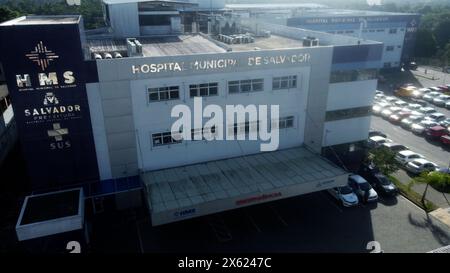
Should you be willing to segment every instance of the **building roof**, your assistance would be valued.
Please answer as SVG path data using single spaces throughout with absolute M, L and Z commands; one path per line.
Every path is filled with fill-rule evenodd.
M 196 4 L 198 3 L 192 3 L 187 0 L 183 1 L 184 0 L 177 0 L 179 1 L 173 0 L 175 1 L 169 0 L 103 0 L 104 3 L 109 5 L 114 4 L 125 4 L 132 3 L 151 2 L 165 2 L 177 4 L 198 5 Z
M 0 26 L 26 25 L 36 25 L 59 24 L 78 24 L 82 16 L 78 15 L 45 15 L 43 16 L 25 16 L 14 19 L 0 24 Z
M 305 10 L 301 15 L 301 17 L 342 17 L 361 16 L 365 17 L 376 16 L 404 16 L 417 15 L 419 14 L 410 13 L 388 12 L 379 11 L 357 10 L 338 9 L 324 8 L 319 9 L 315 9 Z
M 266 3 L 256 3 L 254 4 L 228 4 L 227 3 L 226 8 L 234 10 L 262 10 L 260 9 L 269 10 L 290 9 L 309 9 L 326 8 L 327 6 L 319 4 L 311 3 L 279 3 L 275 4 L 271 3 L 272 4 Z
M 346 176 L 343 183 L 346 183 L 347 173 L 320 156 L 315 154 L 302 147 L 288 149 L 210 162 L 162 170 L 147 172 L 141 176 L 149 194 L 148 199 L 151 204 L 152 212 L 157 213 L 173 209 L 179 209 L 201 203 L 210 202 L 252 194 L 264 193 L 266 191 L 274 191 L 287 187 L 326 180 L 332 180 L 339 176 Z

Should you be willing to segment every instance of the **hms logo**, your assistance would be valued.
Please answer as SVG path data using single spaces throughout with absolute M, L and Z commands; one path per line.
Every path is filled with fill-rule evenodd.
M 57 56 L 53 51 L 47 49 L 47 48 L 43 43 L 41 40 L 35 47 L 34 51 L 32 51 L 28 54 L 26 54 L 26 57 L 37 64 L 41 69 L 43 71 L 45 71 L 51 62 L 59 58 L 58 54 Z

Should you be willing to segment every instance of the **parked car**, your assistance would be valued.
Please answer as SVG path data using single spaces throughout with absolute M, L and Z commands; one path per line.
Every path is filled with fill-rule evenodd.
M 422 106 L 419 104 L 414 103 L 410 103 L 409 105 L 408 103 L 408 108 L 413 111 L 420 109 Z
M 389 107 L 391 107 L 391 105 L 387 102 L 381 102 L 379 103 L 378 103 L 374 105 L 373 105 L 372 109 L 372 113 L 376 115 L 382 114 L 380 113 L 385 109 Z
M 430 90 L 432 90 L 432 92 L 439 92 L 442 90 L 440 88 L 436 87 L 429 87 Z
M 445 85 L 441 85 L 437 87 L 443 92 L 446 92 L 450 89 Z
M 439 122 L 440 125 L 447 128 L 448 127 L 450 126 L 450 118 L 446 118 L 445 120 Z
M 410 130 L 412 125 L 418 123 L 424 119 L 424 116 L 422 115 L 414 115 L 416 116 L 410 115 L 409 117 L 402 120 L 401 121 L 400 125 L 404 128 Z
M 431 114 L 424 118 L 426 119 L 434 121 L 440 123 L 442 121 L 446 120 L 446 116 L 444 114 L 436 112 Z
M 439 95 L 439 96 L 434 98 L 433 100 L 433 104 L 437 105 L 438 106 L 444 107 L 446 103 L 446 102 L 450 101 L 450 96 L 448 95 Z
M 384 95 L 384 92 L 379 90 L 376 90 L 375 93 L 377 95 Z
M 354 174 L 349 176 L 349 185 L 353 190 L 361 201 L 364 202 L 374 202 L 378 200 L 378 195 L 377 193 L 372 187 L 364 178 L 359 175 Z
M 425 137 L 429 139 L 438 140 L 443 136 L 446 135 L 448 135 L 448 133 L 447 129 L 439 125 L 426 129 L 425 133 Z
M 412 96 L 414 98 L 420 99 L 421 98 L 425 95 L 431 92 L 431 90 L 427 88 L 419 88 L 421 89 L 417 89 L 413 91 Z
M 401 165 L 405 165 L 409 162 L 414 160 L 417 159 L 423 158 L 423 156 L 410 150 L 405 150 L 407 151 L 402 151 L 398 152 L 395 158 Z
M 401 111 L 402 108 L 394 106 L 392 107 L 388 107 L 390 108 L 385 109 L 381 112 L 381 116 L 386 119 L 388 119 L 391 115 Z
M 379 131 L 370 130 L 369 133 L 369 137 L 377 136 L 381 136 L 382 137 L 387 138 L 387 135 Z
M 383 144 L 384 143 L 388 142 L 392 142 L 392 140 L 379 136 L 373 136 L 368 139 L 368 146 L 371 148 L 376 148 Z
M 407 102 L 400 100 L 398 100 L 394 102 L 394 106 L 400 107 L 402 108 L 407 106 L 408 104 Z
M 437 168 L 436 171 L 437 172 L 446 174 L 450 174 L 450 167 L 439 167 L 441 168 Z
M 350 207 L 355 206 L 359 204 L 358 196 L 354 193 L 352 188 L 349 186 L 342 186 L 344 187 L 340 187 L 329 189 L 328 192 L 335 198 L 345 207 Z
M 448 135 L 445 135 L 441 136 L 440 140 L 443 145 L 447 147 L 450 147 L 450 136 Z
M 377 192 L 378 193 L 389 196 L 393 196 L 397 194 L 398 191 L 396 186 L 385 176 L 384 176 L 374 164 L 363 164 L 360 169 L 359 174 L 368 181 Z
M 380 101 L 386 97 L 382 94 L 376 94 L 374 98 L 375 101 Z
M 401 144 L 395 143 L 391 142 L 393 143 L 386 142 L 381 145 L 381 147 L 384 147 L 390 150 L 395 153 L 397 153 L 401 151 L 408 150 L 410 149 L 408 147 Z
M 386 102 L 393 104 L 399 99 L 393 96 L 386 96 L 385 98 Z
M 437 112 L 434 108 L 430 107 L 423 107 L 419 109 L 418 112 L 422 113 L 423 115 L 427 116 L 433 113 L 436 113 Z
M 428 106 L 428 102 L 424 101 L 426 100 L 420 99 L 411 98 L 410 100 L 412 103 L 421 105 L 422 107 L 426 107 Z
M 446 109 L 450 109 L 450 101 L 449 101 L 445 103 L 445 107 Z
M 411 127 L 411 131 L 414 133 L 419 134 L 419 135 L 424 133 L 426 129 L 433 127 L 438 125 L 438 123 L 431 120 L 427 120 L 425 119 L 423 120 L 417 124 L 413 124 Z
M 434 92 L 429 92 L 429 93 L 423 96 L 423 100 L 427 101 L 428 102 L 432 102 L 434 98 L 438 97 L 439 96 L 443 94 L 441 92 L 433 91 Z
M 435 163 L 429 161 L 423 158 L 419 159 L 417 159 L 410 162 L 406 164 L 406 170 L 414 174 L 419 174 L 425 172 L 435 171 L 438 167 Z
M 389 121 L 395 124 L 399 124 L 400 123 L 402 119 L 406 118 L 411 115 L 412 111 L 406 108 L 403 108 L 401 111 L 394 114 L 390 116 L 389 117 Z

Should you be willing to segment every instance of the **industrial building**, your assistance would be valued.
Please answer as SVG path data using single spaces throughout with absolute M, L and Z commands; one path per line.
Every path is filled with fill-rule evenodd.
M 11 52 L 2 58 L 19 131 L 19 136 L 34 190 L 47 193 L 38 198 L 47 198 L 52 191 L 64 195 L 67 189 L 78 188 L 70 202 L 76 202 L 81 194 L 87 200 L 93 200 L 94 208 L 101 207 L 101 198 L 113 198 L 119 208 L 139 204 L 141 197 L 151 216 L 153 226 L 346 185 L 350 166 L 358 166 L 365 154 L 364 145 L 370 126 L 370 110 L 377 83 L 377 70 L 382 67 L 383 44 L 375 41 L 261 22 L 231 14 L 210 14 L 205 33 L 195 26 L 184 32 L 172 12 L 163 33 L 156 33 L 150 28 L 129 24 L 132 17 L 137 21 L 144 11 L 135 8 L 166 1 L 119 1 L 105 0 L 111 32 L 87 36 L 80 16 L 32 16 L 22 17 L 0 24 L 3 52 Z M 195 98 L 201 98 L 204 107 L 215 104 L 225 109 L 226 105 L 279 105 L 279 149 L 269 152 L 260 152 L 261 140 L 177 140 L 170 129 L 175 120 L 170 111 L 177 105 L 193 106 Z M 16 226 L 25 240 L 55 233 L 55 229 L 36 229 L 34 223 Z M 249 134 L 250 123 L 259 121 L 246 120 L 243 124 L 235 122 L 232 134 Z M 78 219 L 72 227 L 62 218 L 59 232 L 80 228 L 80 211 L 74 211 Z M 166 6 L 188 8 L 193 6 L 169 1 Z M 192 133 L 205 130 L 207 119 L 202 119 L 202 128 L 195 128 Z M 25 203 L 21 215 L 29 213 Z M 60 202 L 65 198 L 51 198 Z M 38 219 L 48 220 L 48 215 Z

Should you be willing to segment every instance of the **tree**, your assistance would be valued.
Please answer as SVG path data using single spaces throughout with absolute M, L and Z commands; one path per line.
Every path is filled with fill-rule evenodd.
M 2 22 L 10 20 L 20 16 L 20 14 L 19 13 L 8 8 L 9 7 L 0 6 L 0 22 Z
M 419 28 L 418 33 L 417 31 L 417 36 L 415 48 L 415 56 L 418 57 L 423 57 L 427 58 L 431 57 L 436 53 L 437 49 L 437 44 L 435 39 L 432 34 L 431 30 L 423 28 Z
M 390 150 L 389 149 L 384 147 L 379 147 L 381 148 L 376 148 L 369 151 L 367 159 L 368 159 L 368 161 L 373 163 L 378 167 L 380 171 L 386 175 L 389 175 L 399 170 L 399 165 L 395 158 L 395 153 Z
M 412 186 L 416 184 L 426 184 L 425 189 L 422 195 L 421 201 L 424 206 L 425 204 L 425 200 L 428 188 L 430 186 L 441 191 L 449 191 L 450 189 L 450 174 L 443 173 L 439 172 L 425 172 L 420 175 L 420 176 L 413 179 L 412 179 L 408 185 L 408 189 L 411 189 Z
M 446 19 L 444 19 L 438 22 L 433 32 L 436 40 L 440 48 L 444 48 L 447 43 L 450 42 L 450 18 L 450 14 L 447 13 L 446 16 L 441 16 Z

